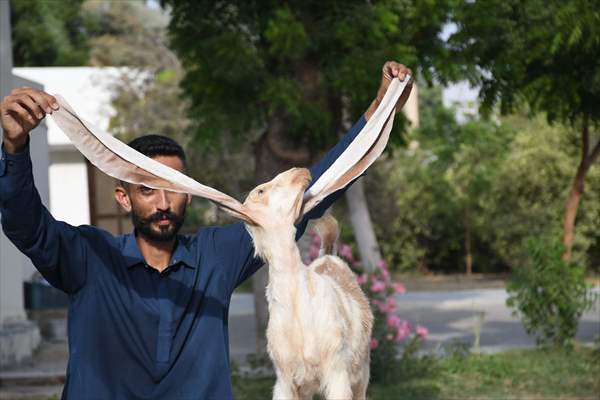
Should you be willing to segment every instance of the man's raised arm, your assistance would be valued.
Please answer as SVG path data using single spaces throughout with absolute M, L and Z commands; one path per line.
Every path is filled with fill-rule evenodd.
M 0 119 L 3 135 L 3 140 L 0 163 L 0 218 L 4 233 L 19 250 L 29 257 L 40 272 L 52 285 L 68 293 L 76 292 L 85 282 L 86 266 L 84 261 L 85 249 L 84 239 L 78 229 L 62 222 L 56 221 L 42 204 L 39 194 L 34 185 L 31 159 L 29 153 L 29 132 L 35 128 L 46 115 L 59 108 L 53 97 L 41 91 L 29 88 L 20 88 L 12 91 L 0 104 Z
M 312 183 L 316 182 L 321 175 L 339 158 L 350 145 L 360 134 L 366 123 L 374 113 L 385 94 L 393 78 L 397 78 L 402 81 L 412 74 L 411 70 L 399 63 L 391 61 L 385 63 L 382 68 L 382 76 L 380 86 L 378 90 L 377 95 L 363 115 L 340 140 L 320 161 L 310 168 L 312 179 Z M 296 240 L 300 238 L 304 232 L 309 220 L 320 218 L 332 204 L 343 195 L 346 190 L 351 186 L 354 180 L 345 187 L 333 193 L 327 197 L 305 215 L 301 222 L 297 226 Z M 412 82 L 409 82 L 407 89 L 403 92 L 396 105 L 396 112 L 402 109 L 406 102 L 410 94 L 412 87 Z

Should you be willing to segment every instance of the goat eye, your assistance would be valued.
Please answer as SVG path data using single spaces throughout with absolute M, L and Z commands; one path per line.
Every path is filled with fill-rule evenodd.
M 262 190 L 264 189 L 259 189 L 257 193 L 260 195 L 262 195 L 264 191 Z

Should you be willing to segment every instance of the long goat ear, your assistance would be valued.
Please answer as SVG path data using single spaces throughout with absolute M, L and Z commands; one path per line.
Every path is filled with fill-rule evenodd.
M 216 204 L 225 212 L 235 218 L 243 221 L 251 225 L 256 226 L 259 224 L 255 220 L 245 208 L 242 204 L 238 202 L 239 206 L 230 207 L 232 206 L 226 206 L 223 204 Z
M 302 215 L 305 215 L 329 195 L 343 188 L 362 175 L 367 168 L 381 155 L 389 139 L 389 135 L 393 125 L 395 106 L 411 80 L 412 76 L 407 76 L 404 81 L 394 78 L 390 84 L 384 97 L 374 113 L 365 125 L 360 133 L 346 149 L 336 160 L 310 187 L 305 193 Z
M 249 223 L 255 223 L 249 214 L 244 212 L 243 205 L 232 197 L 211 187 L 201 184 L 188 176 L 140 153 L 111 135 L 95 127 L 78 116 L 73 109 L 60 95 L 56 95 L 60 108 L 52 114 L 52 119 L 69 138 L 78 150 L 95 166 L 108 175 L 125 182 L 144 185 L 151 188 L 191 194 L 211 200 L 230 214 Z
M 138 152 L 112 136 L 93 126 L 78 116 L 73 109 L 60 95 L 56 95 L 60 108 L 52 114 L 52 119 L 69 138 L 78 150 L 94 165 L 108 175 L 120 180 L 153 188 L 191 194 L 209 199 L 233 216 L 251 224 L 256 224 L 252 216 L 245 212 L 241 203 L 224 193 L 198 182 L 184 174 L 152 159 Z M 306 214 L 328 195 L 344 187 L 363 173 L 383 151 L 388 140 L 394 117 L 395 105 L 411 78 L 407 77 L 402 83 L 396 77 L 391 83 L 382 101 L 359 135 L 336 161 L 311 186 L 305 194 L 302 215 Z

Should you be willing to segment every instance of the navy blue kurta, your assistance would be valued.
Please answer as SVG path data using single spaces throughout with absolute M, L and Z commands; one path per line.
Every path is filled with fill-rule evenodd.
M 163 272 L 159 272 L 145 263 L 135 239 L 135 232 L 117 237 L 103 230 L 87 225 L 76 227 L 54 219 L 41 202 L 33 181 L 31 158 L 28 149 L 14 156 L 3 151 L 0 163 L 0 208 L 2 227 L 6 235 L 20 251 L 27 255 L 43 276 L 55 287 L 69 294 L 70 301 L 68 319 L 69 361 L 63 399 L 215 399 L 222 400 L 232 398 L 229 361 L 228 314 L 231 295 L 236 287 L 260 268 L 262 262 L 255 258 L 251 238 L 242 223 L 218 227 L 204 227 L 192 236 L 179 235 L 170 264 Z M 338 158 L 364 127 L 365 121 L 363 116 L 327 155 L 310 170 L 314 181 Z M 298 227 L 297 237 L 301 236 L 309 219 L 319 217 L 343 193 L 344 188 L 328 197 L 307 215 Z M 2 268 L 17 267 L 3 264 Z

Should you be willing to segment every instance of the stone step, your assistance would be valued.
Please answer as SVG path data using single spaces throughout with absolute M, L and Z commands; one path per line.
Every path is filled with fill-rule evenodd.
M 50 385 L 46 386 L 36 386 L 4 387 L 0 387 L 0 400 L 56 400 L 60 399 L 62 393 L 63 387 L 62 385 Z
M 64 384 L 65 380 L 65 371 L 60 371 L 20 371 L 0 372 L 0 388 L 35 386 L 51 386 Z

